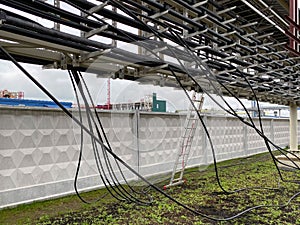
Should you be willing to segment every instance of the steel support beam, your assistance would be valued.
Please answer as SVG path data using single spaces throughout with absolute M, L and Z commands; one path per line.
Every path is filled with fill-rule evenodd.
M 298 139 L 297 130 L 298 125 L 297 110 L 297 105 L 293 103 L 291 103 L 289 107 L 290 107 L 290 150 L 294 152 L 300 152 L 298 149 Z

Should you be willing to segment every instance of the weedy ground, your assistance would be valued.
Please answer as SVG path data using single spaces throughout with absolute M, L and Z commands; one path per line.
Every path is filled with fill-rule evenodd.
M 229 191 L 240 190 L 230 194 L 224 193 L 217 184 L 215 171 L 213 165 L 205 168 L 191 168 L 185 174 L 186 184 L 169 188 L 165 192 L 186 205 L 202 213 L 214 218 L 222 218 L 231 217 L 251 207 L 262 205 L 267 206 L 252 210 L 233 220 L 217 222 L 191 213 L 155 191 L 146 187 L 137 187 L 153 197 L 153 203 L 148 206 L 120 202 L 111 197 L 105 189 L 85 193 L 81 196 L 89 201 L 100 200 L 92 204 L 83 204 L 76 195 L 19 206 L 15 208 L 0 210 L 0 224 L 107 224 L 179 224 L 251 224 L 300 224 L 300 196 L 295 198 L 288 204 L 289 199 L 295 194 L 300 191 L 299 184 L 292 182 L 283 182 L 280 178 L 272 160 L 269 154 L 261 154 L 253 156 L 218 163 L 220 182 L 224 188 Z M 300 180 L 300 172 L 283 170 L 282 175 L 285 180 Z M 168 179 L 156 184 L 161 188 L 168 183 Z

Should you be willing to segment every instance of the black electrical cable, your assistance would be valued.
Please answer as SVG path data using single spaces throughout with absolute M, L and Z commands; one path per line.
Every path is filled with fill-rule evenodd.
M 106 173 L 103 164 L 102 164 L 97 145 L 94 138 L 92 138 L 93 150 L 95 154 L 95 159 L 98 161 L 103 174 L 107 182 L 114 192 L 119 196 L 123 198 L 123 202 L 125 200 L 129 202 L 134 202 L 137 200 L 132 200 L 132 196 L 130 196 L 130 195 L 118 181 L 114 175 L 111 165 L 109 165 L 109 161 L 108 161 L 105 149 L 101 145 L 102 149 L 102 153 L 104 157 L 104 161 L 109 175 L 113 183 L 113 186 L 106 175 Z M 92 123 L 95 126 L 99 140 L 103 143 L 103 140 L 100 134 L 100 132 L 96 124 L 86 98 L 84 94 L 82 85 L 81 84 L 79 75 L 73 70 L 71 70 L 72 73 L 77 85 L 85 104 L 87 112 L 87 117 L 90 130 L 93 134 L 93 128 Z
M 221 189 L 225 191 L 220 184 L 219 180 L 220 179 L 217 179 L 219 184 L 221 188 Z M 214 152 L 213 144 L 212 146 L 211 144 L 212 148 L 213 155 L 215 155 Z M 132 16 L 132 12 L 131 14 L 126 8 L 127 13 L 130 13 Z M 217 177 L 218 178 L 218 173 L 216 169 L 216 173 Z M 200 118 L 201 119 L 200 115 L 198 115 Z M 135 17 L 135 19 L 139 19 L 137 18 Z M 123 11 L 125 11 L 124 9 Z M 142 20 L 141 22 L 143 22 Z M 182 66 L 183 68 L 183 65 Z M 224 99 L 224 101 L 225 101 L 225 100 Z M 214 158 L 215 158 L 215 157 L 214 156 Z
M 242 190 L 248 190 L 248 188 L 244 188 L 246 189 L 239 189 Z M 173 71 L 173 75 L 176 76 L 174 73 Z M 199 113 L 198 116 L 200 117 Z M 182 66 L 183 66 L 183 65 L 182 64 Z M 224 99 L 224 101 L 225 101 L 225 100 Z M 194 107 L 195 107 L 195 106 L 194 105 Z M 239 191 L 239 190 L 238 189 L 238 191 Z
M 68 2 L 67 0 L 66 2 Z M 80 10 L 82 10 L 81 8 Z
M 99 124 L 103 135 L 105 140 L 108 145 L 109 149 L 113 150 L 112 149 L 110 145 L 101 122 L 93 102 L 91 96 L 89 92 L 86 84 L 83 78 L 80 73 L 81 80 L 82 80 L 86 90 L 87 90 L 89 97 L 95 111 L 95 114 L 97 118 Z M 120 167 L 119 163 L 115 160 L 118 168 L 120 172 L 122 177 L 126 184 L 130 189 L 132 192 L 137 193 L 131 186 L 131 185 L 128 184 L 127 180 L 124 175 Z M 80 9 L 82 11 L 88 15 L 93 16 L 96 20 L 100 20 L 100 21 L 109 25 L 109 24 L 102 20 L 94 16 L 90 13 L 84 10 Z M 77 6 L 70 2 L 66 0 L 64 1 L 74 7 L 78 8 Z M 148 202 L 139 201 L 138 199 L 139 203 L 142 204 L 150 204 L 152 200 Z M 116 176 L 114 174 L 115 179 L 117 180 Z M 110 166 L 110 167 L 113 172 L 111 165 Z M 121 187 L 123 188 L 122 184 Z M 105 153 L 104 151 L 103 155 Z M 127 35 L 126 33 L 125 35 Z M 139 194 L 141 194 L 140 192 Z M 95 124 L 95 121 L 94 122 Z M 106 157 L 107 159 L 107 156 Z
M 239 118 L 242 122 L 246 124 L 255 129 L 258 134 L 266 141 L 266 140 L 271 143 L 272 143 L 273 146 L 281 150 L 286 151 L 284 150 L 278 146 L 277 146 L 272 142 L 263 134 L 257 129 L 248 111 L 241 101 L 228 89 L 226 88 L 227 87 L 217 80 L 216 80 L 219 84 L 223 86 L 232 96 L 236 98 L 243 107 L 247 113 L 248 116 L 252 124 L 252 126 L 239 116 L 235 113 L 235 112 L 227 102 L 222 96 L 221 94 L 218 94 L 227 105 L 232 111 L 233 113 L 230 112 L 224 108 L 215 101 L 220 107 L 228 113 Z M 279 162 L 273 155 L 270 148 L 267 147 L 273 158 L 273 160 L 274 160 Z M 299 168 L 297 164 L 294 162 L 285 154 L 288 159 L 298 168 Z M 278 167 L 277 168 L 277 164 L 275 164 L 276 167 L 283 181 L 284 181 L 282 177 Z M 292 167 L 290 165 L 280 162 L 280 163 L 288 167 Z M 212 82 L 211 84 L 217 92 L 219 92 L 218 91 L 214 86 Z M 299 157 L 292 153 L 290 154 L 292 154 L 297 158 Z M 194 79 L 193 79 L 195 83 L 199 83 Z M 200 60 L 196 58 L 196 61 Z M 193 54 L 191 54 L 194 58 Z M 184 67 L 183 65 L 180 66 Z M 254 91 L 253 88 L 252 91 Z M 209 78 L 208 80 L 210 80 Z M 293 166 L 292 168 L 294 168 Z M 296 182 L 298 182 L 297 180 Z M 187 47 L 188 49 L 188 46 Z M 255 93 L 254 94 L 255 96 Z
M 91 104 L 92 102 L 92 107 L 94 108 L 94 112 L 96 116 L 98 124 L 99 124 L 100 128 L 104 138 L 105 142 L 110 150 L 113 151 L 113 150 L 110 144 L 104 129 L 94 103 L 90 93 L 88 89 L 87 85 L 81 73 L 79 71 L 79 75 L 84 85 L 89 97 Z M 126 184 L 133 193 L 139 194 L 143 194 L 145 193 L 138 192 L 132 188 L 132 187 L 128 182 L 124 174 L 121 169 L 120 165 L 116 159 L 115 160 L 116 164 L 121 175 Z M 140 202 L 143 204 L 150 204 L 152 201 L 152 197 L 151 200 L 148 202 Z
M 216 79 L 215 81 L 218 81 L 218 83 L 224 87 L 230 94 L 236 98 L 246 111 L 249 118 L 252 123 L 253 127 L 254 128 L 255 128 L 255 124 L 253 122 L 251 117 L 246 108 L 240 100 L 233 94 L 232 93 L 229 89 L 227 89 L 225 85 L 224 85 L 220 82 Z M 226 102 L 223 98 L 221 94 L 218 94 L 231 110 L 235 114 L 233 114 L 227 111 L 229 110 L 224 109 L 225 111 L 234 116 L 239 117 L 242 121 L 248 125 L 250 124 L 248 123 L 236 114 L 234 110 L 232 109 L 230 105 L 226 103 Z M 193 54 L 190 55 L 198 61 L 200 59 L 196 58 Z M 243 78 L 247 78 L 243 75 L 243 73 L 240 72 Z M 281 147 L 277 146 L 273 143 L 274 147 L 280 148 Z M 254 92 L 253 88 L 251 86 L 251 91 Z M 248 85 L 250 85 L 249 81 L 247 80 Z M 214 87 L 214 89 L 218 92 L 216 88 Z M 197 82 L 193 79 L 195 83 Z M 219 106 L 222 108 L 222 107 L 220 104 Z M 214 86 L 212 82 L 212 86 Z M 255 96 L 257 95 L 254 93 Z M 257 96 L 256 99 L 258 102 L 257 98 Z M 180 38 L 179 35 L 178 38 Z M 186 46 L 187 48 L 189 47 L 187 46 Z M 181 65 L 182 67 L 184 66 L 182 65 Z M 258 129 L 255 130 L 258 131 Z M 262 136 L 264 136 L 263 133 Z M 297 157 L 296 154 L 295 157 Z M 210 80 L 209 78 L 208 80 Z
M 84 202 L 84 203 L 88 203 L 88 204 L 99 201 L 100 200 L 105 196 L 111 192 L 109 192 L 103 195 L 96 200 L 92 202 L 88 202 L 87 200 L 83 199 L 83 198 L 78 191 L 77 186 L 78 177 L 79 173 L 82 156 L 83 150 L 83 131 L 81 126 L 80 149 L 78 161 L 78 163 L 75 176 L 74 185 L 75 191 L 80 200 Z M 82 116 L 79 99 L 76 88 L 74 82 L 73 78 L 69 70 L 68 70 L 72 84 L 76 97 L 77 103 L 78 105 L 79 115 L 81 123 L 82 123 Z M 113 193 L 112 196 L 114 197 Z
M 75 174 L 74 182 L 73 184 L 75 191 L 76 194 L 81 201 L 87 204 L 89 204 L 100 201 L 102 199 L 110 193 L 108 192 L 106 193 L 101 196 L 96 200 L 92 202 L 85 200 L 81 195 L 78 190 L 77 184 L 80 170 L 83 152 L 83 138 L 84 140 L 83 134 L 83 130 L 81 126 L 80 127 L 80 145 L 79 152 L 78 161 Z M 79 98 L 75 85 L 74 80 L 69 70 L 68 71 L 69 75 L 72 85 L 78 107 L 79 117 L 80 122 L 83 123 L 82 117 L 82 113 L 80 105 Z
M 233 191 L 228 191 L 224 189 L 221 183 L 218 170 L 216 156 L 214 146 L 211 138 L 207 128 L 200 114 L 195 106 L 192 101 L 192 100 L 182 85 L 182 84 L 174 72 L 172 68 L 173 67 L 169 67 L 170 70 L 177 81 L 184 90 L 186 94 L 186 95 L 192 104 L 194 108 L 197 113 L 203 127 L 208 138 L 211 148 L 213 156 L 213 159 L 215 170 L 217 181 L 218 184 L 222 191 L 223 191 L 228 194 L 231 193 L 233 193 L 244 190 L 246 189 L 241 189 Z M 121 11 L 122 10 L 126 13 L 128 13 L 136 19 L 138 19 L 137 17 L 132 14 L 126 9 L 119 5 L 119 7 L 122 7 Z M 178 60 L 182 67 L 184 68 L 184 67 L 180 61 Z M 176 55 L 173 56 L 176 58 Z M 188 71 L 185 72 L 188 74 Z M 158 38 L 160 38 L 159 35 Z
M 77 183 L 80 169 L 82 157 L 83 151 L 83 130 L 81 126 L 80 129 L 80 146 L 78 160 L 77 166 L 75 174 L 74 183 L 73 183 L 76 194 L 81 201 L 85 203 L 91 203 L 87 201 L 80 195 L 80 194 L 78 190 Z M 71 71 L 68 71 L 70 79 L 72 84 L 73 90 L 75 94 L 76 100 L 78 107 L 79 115 L 79 119 L 80 123 L 83 123 L 81 109 L 78 95 L 73 78 L 70 72 Z
M 273 154 L 271 150 L 271 148 L 269 144 L 269 140 L 264 134 L 262 122 L 261 116 L 260 105 L 256 94 L 251 84 L 247 78 L 246 75 L 245 77 L 241 71 L 239 71 L 240 73 L 244 78 L 248 84 L 251 89 L 255 99 L 258 109 L 258 114 L 259 122 L 261 130 L 261 134 L 262 134 L 264 140 L 267 147 L 268 150 L 269 148 L 269 152 L 271 155 L 280 177 L 284 182 L 284 180 L 282 176 L 281 172 L 277 164 L 276 165 L 276 161 L 285 165 L 286 166 L 290 166 L 287 164 L 285 164 L 277 160 Z M 295 165 L 297 169 L 300 169 L 298 165 L 292 160 L 290 159 L 288 155 L 284 154 L 287 158 L 288 159 Z M 299 161 L 300 159 L 297 155 L 292 153 Z M 281 150 L 280 148 L 280 152 L 282 152 Z
M 138 176 L 142 180 L 148 184 L 154 189 L 177 204 L 181 206 L 191 212 L 195 213 L 195 214 L 211 220 L 218 221 L 228 221 L 239 217 L 250 211 L 254 210 L 255 209 L 267 207 L 269 208 L 278 207 L 285 207 L 290 204 L 292 200 L 300 195 L 300 192 L 292 196 L 286 204 L 278 206 L 262 205 L 249 208 L 239 213 L 234 216 L 226 218 L 214 218 L 199 212 L 193 209 L 173 198 L 171 196 L 164 192 L 159 188 L 151 183 L 146 179 L 129 166 L 129 165 L 108 148 L 86 127 L 67 110 L 51 93 L 32 76 L 3 48 L 0 44 L 0 49 L 7 57 L 9 59 L 36 85 L 49 97 L 75 122 L 82 127 L 84 131 L 85 131 L 92 137 L 101 145 L 115 158 L 120 162 L 133 173 Z
M 89 114 L 87 102 L 83 95 L 82 96 L 83 91 L 81 86 L 79 85 L 78 84 L 78 78 L 73 74 L 74 79 L 80 92 L 82 97 L 83 97 L 87 111 L 87 118 L 89 129 L 89 130 L 93 135 L 93 136 L 90 136 L 94 155 L 96 164 L 100 177 L 106 188 L 111 188 L 108 190 L 111 190 L 110 193 L 113 197 L 120 201 L 124 201 L 127 200 L 125 196 L 116 189 L 115 188 L 116 184 L 112 185 L 107 177 L 102 164 L 101 159 L 99 156 L 98 150 L 94 139 L 93 137 L 94 135 L 95 136 L 94 133 L 90 117 L 89 118 Z M 100 141 L 102 141 L 101 138 L 102 137 L 98 137 Z
M 271 151 L 270 148 L 268 148 L 268 146 L 267 146 L 267 148 L 269 149 L 270 152 L 274 160 L 274 157 Z M 264 138 L 265 142 L 267 137 L 264 136 L 263 133 L 262 136 L 264 136 L 263 138 Z M 277 164 L 274 165 L 277 167 L 278 170 Z M 281 173 L 280 175 L 282 179 Z M 279 169 L 278 172 L 280 173 Z M 232 109 L 232 111 L 235 111 Z M 226 101 L 224 100 L 225 103 Z M 249 116 L 251 118 L 250 115 Z M 253 124 L 255 126 L 254 123 Z M 244 121 L 244 120 L 241 120 Z M 256 129 L 257 132 L 257 129 Z M 296 164 L 294 163 L 297 166 Z M 254 127 L 254 128 L 256 128 Z M 127 12 L 128 13 L 128 12 Z M 137 18 L 136 19 L 137 19 Z M 183 67 L 183 66 L 182 66 Z M 267 145 L 268 145 L 268 144 Z M 277 160 L 277 159 L 276 159 Z M 297 181 L 296 181 L 297 182 Z
M 130 201 L 141 204 L 147 205 L 151 204 L 151 201 L 148 202 L 142 201 L 137 198 L 129 193 L 119 182 L 115 174 L 106 151 L 104 150 L 106 149 L 102 149 L 103 154 L 105 161 L 107 167 L 112 180 L 116 180 L 115 186 L 120 186 L 122 192 L 127 196 L 134 200 L 130 200 Z M 103 136 L 104 136 L 104 139 L 107 144 L 109 149 L 112 151 L 111 147 L 104 131 L 104 129 L 97 112 L 91 96 L 87 86 L 81 74 L 77 74 L 77 71 L 72 68 L 72 70 L 75 76 L 78 77 L 77 79 L 81 78 L 81 80 L 86 90 L 91 103 L 93 108 L 94 108 L 94 114 L 95 114 Z M 128 184 L 128 183 L 120 167 L 119 163 L 115 160 L 122 177 L 124 180 L 126 184 L 130 189 L 133 192 L 137 194 L 142 194 L 137 192 Z M 90 112 L 89 113 L 97 130 L 98 135 L 100 140 L 103 142 L 103 140 L 100 133 L 95 120 L 92 115 L 91 111 L 89 110 L 89 106 L 86 106 Z

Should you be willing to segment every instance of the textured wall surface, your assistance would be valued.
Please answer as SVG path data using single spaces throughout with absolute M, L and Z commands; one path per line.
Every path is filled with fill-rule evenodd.
M 81 139 L 80 128 L 60 111 L 55 109 L 6 108 L 0 107 L 0 208 L 41 199 L 63 195 L 74 192 L 73 182 L 77 166 Z M 186 115 L 171 114 L 127 112 L 114 113 L 100 112 L 100 117 L 107 136 L 111 144 L 113 151 L 138 172 L 145 176 L 168 172 L 172 170 Z M 216 154 L 217 160 L 224 160 L 232 158 L 241 157 L 265 151 L 264 143 L 255 130 L 242 124 L 239 120 L 229 117 L 216 117 L 204 116 L 204 120 L 210 133 Z M 96 163 L 90 137 L 84 133 L 83 138 L 83 156 L 79 173 L 78 188 L 82 191 L 104 186 L 97 171 Z M 189 162 L 189 166 L 206 165 L 212 162 L 212 155 L 210 146 L 201 124 L 199 123 L 194 139 Z M 263 126 L 265 134 L 278 145 L 285 146 L 289 143 L 289 134 L 288 119 L 263 119 Z M 121 169 L 130 181 L 137 177 L 121 165 Z M 102 164 L 105 165 L 104 155 L 99 147 L 99 154 Z M 116 171 L 117 176 L 122 180 L 115 161 L 112 166 Z M 259 124 L 257 119 L 254 119 L 255 125 Z M 73 111 L 74 115 L 78 116 L 78 112 Z M 84 120 L 86 124 L 86 116 Z

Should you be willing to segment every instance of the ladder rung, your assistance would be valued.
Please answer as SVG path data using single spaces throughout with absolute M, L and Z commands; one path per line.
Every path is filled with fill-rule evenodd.
M 177 179 L 173 179 L 173 183 L 175 181 L 179 181 L 181 179 L 179 178 L 175 178 Z
M 195 129 L 195 127 L 193 127 L 187 126 L 189 127 L 185 127 L 190 130 L 192 129 Z

